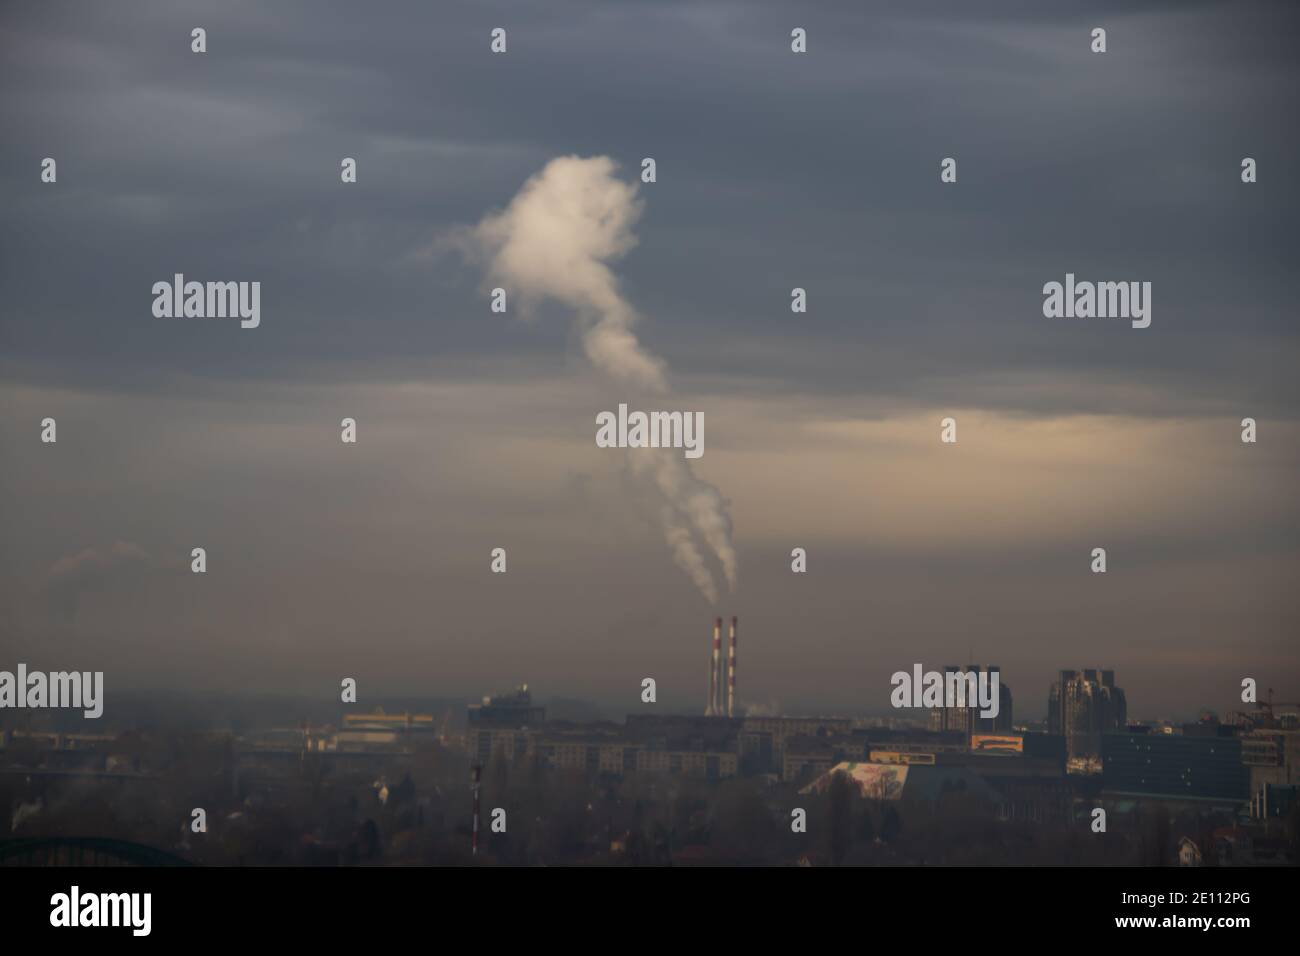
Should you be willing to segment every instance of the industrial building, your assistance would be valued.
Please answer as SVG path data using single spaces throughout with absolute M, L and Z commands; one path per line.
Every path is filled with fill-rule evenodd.
M 323 749 L 350 750 L 376 748 L 408 750 L 418 745 L 440 739 L 446 732 L 446 719 L 439 721 L 433 715 L 404 712 L 400 714 L 388 714 L 381 707 L 370 713 L 345 714 L 342 719 L 342 725 L 334 735 L 332 745 L 312 747 L 308 749 Z
M 1300 730 L 1259 729 L 1246 732 L 1241 736 L 1242 762 L 1249 769 L 1251 790 L 1256 793 L 1268 784 L 1281 786 L 1300 784 Z

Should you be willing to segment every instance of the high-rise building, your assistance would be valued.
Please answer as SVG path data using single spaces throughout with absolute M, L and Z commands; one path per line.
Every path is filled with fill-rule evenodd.
M 1049 695 L 1048 712 L 1049 733 L 1065 736 L 1069 757 L 1100 757 L 1102 734 L 1123 733 L 1127 723 L 1127 709 L 1124 691 L 1116 686 L 1114 670 L 1062 670 L 1058 681 L 1054 682 Z
M 979 706 L 944 706 L 930 709 L 928 724 L 930 731 L 960 731 L 965 734 L 1011 731 L 1013 725 L 1011 689 L 1001 680 L 1000 666 L 989 664 L 987 671 L 990 681 L 995 673 L 998 678 L 998 714 L 993 717 L 981 717 Z M 971 664 L 961 668 L 954 665 L 944 665 L 945 688 L 949 682 L 948 674 L 975 674 L 977 680 L 982 668 L 978 665 Z

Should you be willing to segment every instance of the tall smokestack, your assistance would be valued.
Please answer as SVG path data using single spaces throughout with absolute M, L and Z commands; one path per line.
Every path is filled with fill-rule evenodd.
M 706 716 L 715 716 L 719 714 L 719 675 L 722 617 L 715 617 L 713 633 L 712 653 L 710 663 L 710 670 L 709 693 L 706 709 Z
M 736 675 L 737 637 L 737 617 L 732 615 L 729 631 L 728 674 L 727 707 L 727 717 L 734 717 Z

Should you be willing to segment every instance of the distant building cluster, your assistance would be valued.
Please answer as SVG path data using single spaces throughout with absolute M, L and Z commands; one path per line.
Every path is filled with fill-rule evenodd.
M 1063 670 L 1051 687 L 1046 725 L 1013 724 L 1011 689 L 999 679 L 1000 705 L 996 718 L 981 718 L 977 707 L 938 707 L 930 710 L 924 727 L 893 719 L 870 722 L 842 716 L 745 715 L 732 694 L 721 695 L 723 668 L 711 668 L 708 714 L 630 714 L 621 722 L 552 720 L 526 684 L 468 706 L 461 723 L 458 706 L 436 716 L 414 710 L 346 712 L 336 725 L 271 727 L 224 739 L 221 763 L 231 791 L 276 800 L 303 779 L 303 767 L 318 766 L 330 775 L 372 774 L 380 803 L 402 802 L 403 783 L 390 786 L 386 775 L 415 755 L 433 752 L 467 761 L 476 775 L 496 767 L 525 768 L 607 781 L 658 775 L 709 782 L 744 777 L 810 794 L 823 792 L 842 776 L 865 798 L 880 801 L 972 800 L 988 806 L 996 820 L 1030 823 L 1077 823 L 1097 805 L 1122 818 L 1156 805 L 1175 817 L 1216 820 L 1212 835 L 1182 836 L 1177 855 L 1182 862 L 1277 863 L 1290 859 L 1272 824 L 1292 814 L 1300 798 L 1300 722 L 1294 712 L 1276 712 L 1271 699 L 1223 721 L 1209 713 L 1188 724 L 1129 722 L 1126 699 L 1111 670 Z M 27 728 L 0 728 L 0 771 L 33 782 L 96 778 L 126 784 L 157 775 L 131 735 L 66 734 Z M 35 797 L 15 809 L 13 826 L 41 810 Z M 978 665 L 945 668 L 945 673 L 979 673 Z
M 1034 732 L 1013 723 L 1011 688 L 1000 680 L 1000 668 L 990 664 L 987 672 L 999 674 L 999 715 L 981 719 L 977 707 L 939 707 L 929 710 L 926 727 L 862 726 L 852 718 L 828 716 L 725 716 L 718 703 L 716 671 L 711 670 L 710 693 L 705 715 L 629 715 L 623 723 L 547 721 L 544 708 L 534 705 L 526 686 L 469 708 L 467 746 L 474 762 L 534 763 L 548 769 L 623 778 L 635 774 L 670 774 L 709 780 L 758 775 L 812 792 L 823 791 L 836 774 L 846 775 L 866 797 L 935 800 L 948 793 L 963 793 L 995 804 L 1000 819 L 1037 822 L 1070 819 L 1086 792 L 1090 806 L 1099 800 L 1124 814 L 1143 801 L 1244 813 L 1261 820 L 1286 814 L 1297 800 L 1300 738 L 1294 715 L 1274 719 L 1271 711 L 1225 724 L 1212 717 L 1182 727 L 1130 725 L 1126 698 L 1111 669 L 1063 670 L 1051 687 L 1046 733 Z M 979 665 L 949 666 L 944 673 L 980 674 Z
M 629 716 L 626 723 L 546 721 L 544 708 L 533 705 L 526 684 L 511 694 L 485 698 L 482 704 L 469 707 L 467 740 L 470 753 L 481 766 L 495 759 L 514 764 L 532 761 L 545 768 L 622 776 L 633 773 L 670 773 L 716 780 L 739 774 L 739 754 L 736 745 L 735 720 L 723 717 L 655 717 Z
M 523 686 L 511 694 L 487 698 L 469 708 L 467 744 L 474 761 L 483 766 L 499 760 L 511 765 L 531 764 L 553 770 L 621 778 L 639 774 L 668 774 L 710 780 L 759 775 L 816 790 L 824 786 L 827 776 L 852 764 L 859 779 L 895 780 L 899 785 L 881 790 L 888 799 L 922 796 L 933 800 L 946 789 L 963 789 L 998 802 L 1003 817 L 1030 820 L 1064 818 L 1069 812 L 1069 787 L 1065 779 L 1065 751 L 1059 738 L 1000 729 L 996 734 L 961 730 L 932 730 L 920 728 L 861 727 L 848 717 L 785 716 L 629 715 L 623 723 L 549 721 Z
M 1012 696 L 1010 688 L 1001 680 L 1001 668 L 997 665 L 988 665 L 987 674 L 998 676 L 999 707 L 996 717 L 981 717 L 978 705 L 958 706 L 944 706 L 931 709 L 929 716 L 929 729 L 937 731 L 958 731 L 967 735 L 978 733 L 1003 732 L 1009 731 L 1013 728 Z M 949 674 L 967 674 L 978 675 L 982 672 L 979 665 L 971 664 L 960 668 L 955 665 L 946 665 L 944 669 L 945 683 Z

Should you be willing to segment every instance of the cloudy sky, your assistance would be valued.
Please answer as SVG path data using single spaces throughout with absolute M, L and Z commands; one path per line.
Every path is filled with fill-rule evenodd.
M 740 615 L 740 696 L 748 705 L 792 711 L 884 711 L 893 670 L 971 660 L 1001 665 L 1021 717 L 1041 717 L 1054 670 L 1114 667 L 1136 717 L 1230 710 L 1242 676 L 1300 700 L 1296 260 L 1297 16 L 1286 3 L 587 3 L 11 2 L 0 17 L 0 302 L 0 667 L 103 669 L 112 688 L 282 691 L 330 697 L 347 675 L 367 694 L 477 695 L 527 679 L 540 694 L 589 697 L 616 713 L 639 709 L 640 679 L 654 676 L 663 708 L 702 708 L 711 615 Z M 661 359 L 669 388 L 651 404 L 587 357 L 584 317 L 560 297 L 493 315 L 491 258 L 465 247 L 552 159 L 607 156 L 639 204 L 626 249 L 606 262 L 645 353 Z M 628 400 L 705 414 L 707 445 L 693 478 L 717 491 L 733 530 L 739 578 L 729 593 L 715 553 L 700 545 L 724 595 L 714 607 L 673 560 L 655 499 L 624 452 L 594 446 L 595 414 Z M 1153 324 L 1044 318 L 1041 287 L 1070 271 L 1081 279 L 1151 281 Z M 260 281 L 262 323 L 153 317 L 151 286 L 179 271 L 191 279 Z M 189 573 L 190 548 L 207 548 L 208 573 Z M 339 442 L 341 418 L 359 421 L 358 444 Z M 940 419 L 957 419 L 957 445 L 939 443 Z M 939 183 L 939 161 L 957 158 L 958 183 Z M 358 159 L 358 183 L 340 183 L 341 158 Z M 808 573 L 790 573 L 791 548 L 808 549 Z M 1092 548 L 1108 549 L 1107 574 L 1089 573 Z M 1256 445 L 1239 441 L 1244 416 L 1260 422 Z M 808 54 L 790 53 L 792 28 L 808 30 Z M 508 573 L 488 572 L 494 547 L 507 548 Z M 508 53 L 489 52 L 492 28 L 507 29 Z M 794 286 L 808 289 L 808 313 L 790 312 Z M 1244 156 L 1258 160 L 1259 182 L 1240 182 Z M 638 183 L 645 156 L 656 158 L 658 182 Z M 42 158 L 57 159 L 58 183 L 40 182 Z M 40 442 L 42 418 L 57 419 L 57 444 Z M 1106 54 L 1088 49 L 1096 26 L 1108 30 Z M 189 50 L 196 26 L 207 29 L 208 53 Z

